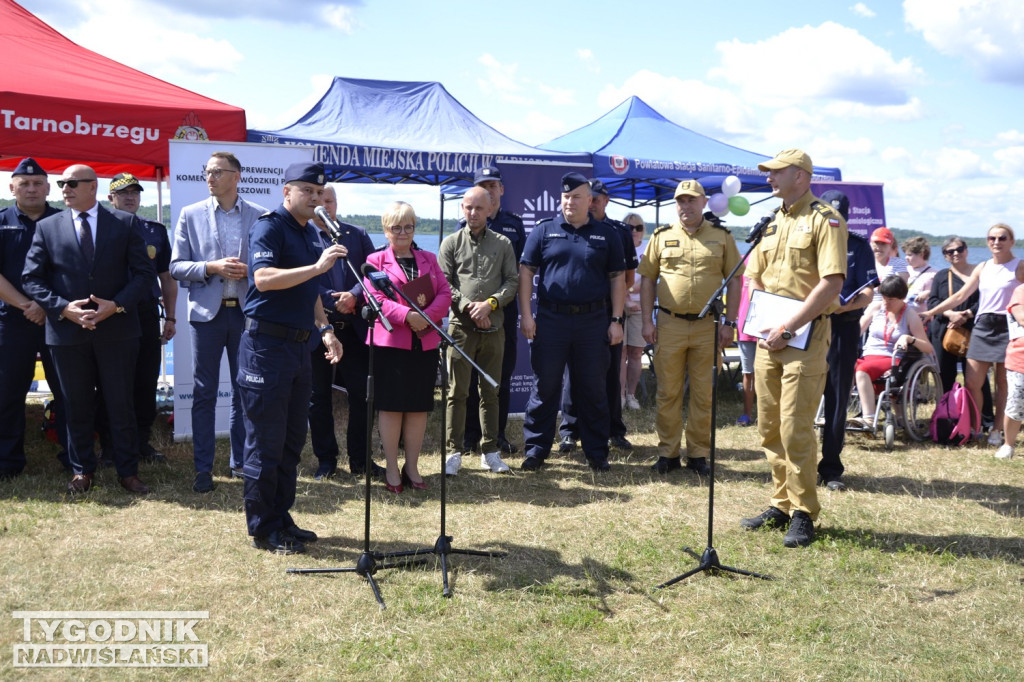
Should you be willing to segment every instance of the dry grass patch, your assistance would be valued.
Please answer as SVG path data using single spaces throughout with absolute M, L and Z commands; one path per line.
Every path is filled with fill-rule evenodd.
M 823 492 L 818 541 L 805 550 L 784 549 L 778 532 L 744 533 L 737 519 L 761 510 L 767 502 L 769 473 L 753 429 L 735 428 L 736 402 L 727 395 L 721 406 L 715 515 L 715 545 L 724 564 L 774 575 L 774 582 L 700 574 L 664 591 L 652 587 L 697 565 L 682 546 L 702 551 L 706 544 L 707 484 L 686 471 L 660 477 L 649 470 L 656 446 L 650 410 L 628 414 L 635 451 L 614 454 L 612 473 L 594 476 L 578 458 L 555 457 L 536 475 L 518 472 L 499 476 L 477 470 L 475 457 L 448 486 L 447 528 L 455 548 L 508 552 L 500 559 L 450 555 L 452 599 L 441 597 L 441 574 L 432 555 L 427 565 L 376 573 L 388 610 L 379 610 L 368 585 L 355 574 L 293 575 L 288 567 L 353 567 L 363 548 L 363 485 L 344 475 L 330 482 L 313 482 L 314 458 L 306 454 L 294 516 L 322 537 L 305 557 L 276 557 L 247 546 L 239 481 L 226 478 L 226 452 L 218 453 L 217 491 L 204 497 L 191 492 L 191 448 L 162 438 L 168 466 L 144 465 L 142 475 L 154 492 L 141 500 L 122 493 L 109 469 L 100 473 L 97 490 L 73 502 L 62 493 L 67 478 L 53 459 L 51 446 L 34 440 L 27 475 L 0 485 L 0 610 L 209 610 L 211 619 L 197 629 L 210 648 L 210 669 L 200 674 L 217 679 L 485 679 L 576 680 L 781 679 L 1008 680 L 1024 678 L 1021 596 L 1023 460 L 997 461 L 987 446 L 952 450 L 901 443 L 890 453 L 877 441 L 851 436 L 845 455 L 849 492 Z M 392 495 L 376 482 L 372 487 L 372 547 L 379 552 L 432 547 L 439 534 L 439 432 L 433 421 L 422 468 L 431 490 Z M 0 679 L 24 679 L 6 653 L 21 636 L 20 623 L 5 617 L 0 628 Z M 121 669 L 116 678 L 192 678 L 194 671 Z M 33 672 L 42 679 L 110 679 L 110 670 Z

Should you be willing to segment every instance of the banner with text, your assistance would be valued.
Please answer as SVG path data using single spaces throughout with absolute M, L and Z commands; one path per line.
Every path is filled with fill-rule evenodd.
M 850 201 L 848 224 L 849 231 L 856 233 L 866 238 L 877 228 L 885 225 L 885 216 L 883 190 L 883 185 L 879 183 L 826 182 L 811 182 L 811 192 L 819 198 L 824 192 L 831 190 L 837 190 L 844 193 Z

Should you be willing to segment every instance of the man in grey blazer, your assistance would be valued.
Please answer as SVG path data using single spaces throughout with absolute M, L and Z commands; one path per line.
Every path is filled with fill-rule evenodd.
M 175 230 L 169 273 L 188 291 L 187 303 L 191 340 L 194 378 L 192 420 L 195 475 L 193 490 L 198 493 L 212 492 L 214 486 L 212 477 L 215 449 L 215 414 L 222 354 L 227 351 L 232 388 L 229 424 L 230 440 L 230 466 L 233 477 L 242 477 L 244 426 L 236 381 L 238 349 L 244 326 L 244 317 L 241 306 L 248 284 L 247 266 L 249 230 L 267 209 L 241 199 L 237 191 L 242 169 L 237 158 L 229 152 L 212 153 L 203 173 L 210 193 L 209 199 L 184 207 Z
M 97 182 L 95 170 L 82 164 L 68 167 L 58 182 L 69 210 L 39 221 L 26 260 L 22 278 L 24 292 L 41 306 L 46 314 L 46 339 L 58 376 L 66 411 L 68 435 L 68 452 L 74 475 L 67 488 L 72 494 L 89 491 L 97 464 L 94 448 L 94 430 L 97 387 L 101 388 L 110 423 L 114 463 L 122 486 L 132 493 L 145 493 L 149 490 L 139 478 L 136 424 L 133 403 L 134 368 L 140 333 L 136 305 L 148 292 L 156 274 L 130 213 L 106 210 L 96 202 Z

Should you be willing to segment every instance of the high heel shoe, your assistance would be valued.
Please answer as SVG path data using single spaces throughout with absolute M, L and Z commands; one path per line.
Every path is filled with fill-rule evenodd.
M 403 486 L 401 482 L 397 485 L 393 485 L 388 482 L 385 474 L 384 479 L 385 486 L 388 491 L 397 495 L 403 493 Z M 403 478 L 404 481 L 404 475 Z
M 422 479 L 418 482 L 411 479 L 406 472 L 404 465 L 401 471 L 402 477 L 402 482 L 410 486 L 415 489 L 420 490 L 427 490 L 428 486 Z

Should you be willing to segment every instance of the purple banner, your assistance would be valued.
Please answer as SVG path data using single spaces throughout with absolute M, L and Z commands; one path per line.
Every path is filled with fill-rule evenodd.
M 540 220 L 551 217 L 559 211 L 561 178 L 565 173 L 574 171 L 590 176 L 592 172 L 592 167 L 569 166 L 549 164 L 513 163 L 498 163 L 504 184 L 503 208 L 519 215 L 523 220 L 526 233 L 530 233 L 534 225 Z M 519 331 L 517 326 L 515 331 L 518 339 L 517 365 L 511 380 L 510 405 L 509 411 L 513 414 L 523 414 L 535 379 L 530 362 L 530 344 Z M 535 297 L 532 303 L 535 311 L 536 302 Z
M 811 182 L 811 192 L 819 198 L 825 191 L 836 190 L 843 192 L 850 201 L 848 224 L 849 231 L 857 233 L 866 238 L 877 228 L 886 225 L 883 192 L 883 185 L 879 183 L 821 182 Z

